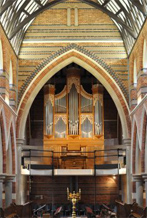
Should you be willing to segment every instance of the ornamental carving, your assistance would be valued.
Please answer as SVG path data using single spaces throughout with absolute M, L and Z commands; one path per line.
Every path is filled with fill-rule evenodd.
M 63 116 L 62 114 L 58 115 L 56 114 L 54 118 L 54 121 L 55 125 L 58 123 L 59 119 L 62 119 L 65 124 L 67 124 L 67 116 L 64 114 Z
M 71 89 L 73 84 L 74 84 L 76 89 L 79 94 L 80 92 L 80 81 L 79 77 L 73 77 L 75 76 L 68 78 L 67 86 L 68 88 L 68 93 L 69 93 Z
M 85 114 L 87 115 L 83 114 L 81 116 L 81 124 L 83 124 L 83 123 L 86 119 L 86 118 L 91 122 L 89 123 L 93 124 L 93 115 L 91 114 Z
M 93 105 L 94 107 L 96 103 L 99 99 L 99 98 L 98 94 L 94 94 L 93 97 Z
M 53 94 L 49 94 L 49 99 L 52 105 L 53 107 L 54 105 L 54 95 Z

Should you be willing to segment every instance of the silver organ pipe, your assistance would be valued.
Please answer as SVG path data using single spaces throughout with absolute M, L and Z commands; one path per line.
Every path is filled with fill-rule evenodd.
M 82 138 L 89 138 L 93 137 L 93 134 L 98 135 L 103 134 L 103 88 L 101 84 L 94 84 L 92 87 L 92 94 L 86 92 L 83 87 L 80 83 L 80 78 L 79 74 L 75 72 L 75 74 L 70 72 L 67 76 L 67 84 L 65 84 L 64 89 L 59 93 L 55 95 L 55 87 L 52 85 L 45 85 L 45 105 L 45 134 L 49 135 L 53 135 L 54 131 L 54 138 L 67 138 L 67 128 L 69 135 L 78 135 L 80 131 L 81 133 Z M 80 101 L 80 109 L 79 106 L 79 99 Z M 79 125 L 79 118 L 80 120 L 80 127 Z M 79 127 L 82 130 L 79 131 Z M 68 124 L 68 129 L 67 127 Z
M 81 111 L 82 113 L 86 113 L 87 111 L 87 113 L 92 112 L 92 105 L 93 107 L 92 103 L 93 103 L 92 99 L 86 98 L 83 96 L 81 96 Z
M 101 104 L 99 100 L 97 100 L 95 106 L 95 135 L 98 135 L 102 134 L 102 108 Z
M 55 113 L 66 113 L 66 96 L 64 96 L 64 97 L 56 99 L 55 100 Z
M 55 124 L 55 138 L 65 138 L 66 136 L 66 119 L 62 119 L 61 115 L 57 120 L 57 122 Z
M 92 136 L 93 125 L 90 121 L 87 116 L 85 116 L 85 120 L 83 121 L 81 125 L 82 135 L 83 138 L 91 138 Z
M 69 93 L 69 135 L 78 135 L 79 131 L 78 129 L 79 127 L 79 122 L 78 118 L 79 120 L 78 111 L 78 94 L 74 84 L 72 84 L 72 87 Z
M 53 133 L 53 108 L 50 100 L 48 100 L 46 104 L 46 109 L 45 107 L 46 115 L 46 134 L 48 135 L 52 135 Z

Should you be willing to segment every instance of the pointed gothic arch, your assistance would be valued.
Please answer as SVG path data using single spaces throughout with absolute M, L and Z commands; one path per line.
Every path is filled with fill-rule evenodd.
M 125 97 L 122 91 L 122 84 L 118 84 L 119 80 L 116 76 L 106 64 L 100 60 L 97 62 L 96 57 L 89 52 L 86 55 L 84 52 L 80 51 L 74 47 L 69 47 L 67 51 L 64 47 L 64 49 L 51 57 L 47 59 L 34 71 L 34 75 L 31 75 L 31 78 L 26 82 L 27 86 L 26 90 L 23 93 L 21 89 L 20 95 L 22 94 L 20 101 L 18 109 L 17 130 L 17 138 L 24 138 L 25 126 L 27 116 L 33 101 L 39 91 L 48 80 L 61 69 L 69 64 L 73 62 L 84 68 L 88 71 L 100 81 L 107 90 L 115 103 L 119 113 L 122 125 L 123 131 L 123 138 L 130 138 L 130 129 L 129 110 L 127 102 Z

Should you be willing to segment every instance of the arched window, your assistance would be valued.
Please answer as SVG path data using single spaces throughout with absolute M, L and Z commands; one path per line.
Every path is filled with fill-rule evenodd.
M 13 84 L 13 74 L 12 61 L 10 60 L 9 74 L 9 85 Z
M 136 58 L 134 61 L 133 75 L 133 83 L 136 84 L 137 84 L 137 71 Z
M 147 44 L 146 40 L 144 40 L 143 51 L 143 68 L 147 68 Z
M 4 69 L 3 68 L 3 56 L 2 43 L 0 39 L 0 70 Z
M 0 174 L 3 173 L 3 153 L 2 140 L 2 133 L 1 124 L 0 127 Z

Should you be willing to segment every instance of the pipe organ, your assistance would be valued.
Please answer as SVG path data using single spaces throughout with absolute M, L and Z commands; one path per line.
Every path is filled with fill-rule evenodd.
M 81 151 L 92 151 L 98 149 L 103 149 L 104 143 L 104 131 L 103 98 L 103 87 L 97 80 L 97 84 L 91 84 L 91 92 L 87 92 L 82 84 L 81 79 L 80 69 L 76 68 L 68 68 L 66 74 L 66 82 L 63 89 L 59 93 L 55 93 L 58 84 L 46 84 L 44 88 L 44 145 L 45 149 L 51 149 L 60 152 L 64 150 Z

